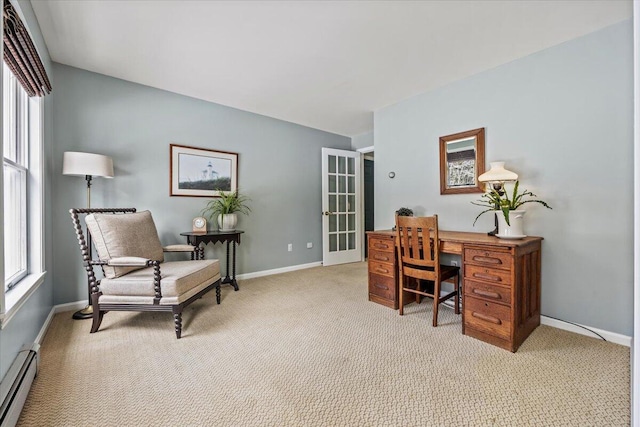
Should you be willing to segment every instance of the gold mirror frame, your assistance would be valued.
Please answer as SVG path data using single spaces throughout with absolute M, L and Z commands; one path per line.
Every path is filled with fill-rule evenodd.
M 441 195 L 448 194 L 483 193 L 484 189 L 478 179 L 481 174 L 485 172 L 485 132 L 484 128 L 481 128 L 440 137 L 440 169 Z M 454 152 L 448 150 L 448 147 L 456 143 L 462 143 L 467 142 L 464 140 L 473 140 L 475 153 L 474 160 L 474 182 L 455 186 L 450 185 L 449 172 L 450 167 L 448 162 L 447 155 Z

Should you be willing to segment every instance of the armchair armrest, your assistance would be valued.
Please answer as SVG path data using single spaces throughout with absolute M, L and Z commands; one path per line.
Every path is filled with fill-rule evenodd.
M 149 266 L 152 261 L 148 259 L 139 257 L 119 257 L 115 258 L 108 260 L 106 265 L 116 267 L 145 267 Z
M 196 251 L 197 247 L 187 244 L 177 244 L 173 245 L 170 245 L 163 247 L 163 252 L 191 252 Z

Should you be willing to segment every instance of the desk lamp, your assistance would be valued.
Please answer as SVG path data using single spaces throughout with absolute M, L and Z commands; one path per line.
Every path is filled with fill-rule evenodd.
M 479 182 L 491 184 L 493 189 L 502 197 L 504 194 L 504 182 L 516 181 L 518 178 L 517 174 L 504 168 L 504 162 L 490 162 L 491 167 L 490 170 L 482 174 L 478 178 Z M 498 234 L 498 222 L 497 213 L 495 213 L 495 229 L 487 234 L 493 236 Z M 501 208 L 497 203 L 495 207 L 496 212 Z
M 87 208 L 90 208 L 91 192 L 91 183 L 93 176 L 109 178 L 113 178 L 114 175 L 112 158 L 104 155 L 80 152 L 65 152 L 63 159 L 63 175 L 84 176 L 87 183 Z M 91 305 L 90 292 L 89 286 L 89 303 L 84 309 L 78 311 L 73 314 L 73 319 L 87 319 L 92 317 L 93 309 Z M 91 257 L 91 244 L 89 240 L 88 249 L 90 259 Z

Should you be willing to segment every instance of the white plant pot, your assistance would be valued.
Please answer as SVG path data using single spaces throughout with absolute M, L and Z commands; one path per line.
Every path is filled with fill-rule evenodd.
M 523 210 L 513 210 L 509 212 L 509 220 L 510 224 L 507 224 L 502 211 L 495 211 L 498 219 L 498 231 L 497 238 L 516 239 L 526 237 L 523 227 L 523 218 L 526 212 Z
M 217 219 L 220 231 L 233 231 L 236 229 L 237 221 L 237 214 L 234 213 L 230 214 L 220 214 Z

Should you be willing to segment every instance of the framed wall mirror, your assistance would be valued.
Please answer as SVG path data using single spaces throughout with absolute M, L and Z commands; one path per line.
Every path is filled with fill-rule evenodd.
M 481 128 L 440 137 L 440 168 L 441 194 L 483 193 L 484 191 L 478 178 L 485 170 L 485 128 Z

